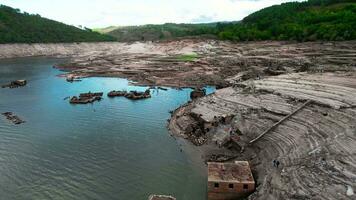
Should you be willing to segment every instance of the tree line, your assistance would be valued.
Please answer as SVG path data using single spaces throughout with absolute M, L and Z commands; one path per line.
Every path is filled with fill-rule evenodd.
M 39 15 L 35 15 L 29 14 L 25 12 L 22 13 L 19 9 L 15 9 L 4 5 L 0 5 L 0 43 L 41 43 L 64 42 L 83 42 L 106 41 L 113 41 L 115 40 L 112 36 L 100 34 L 89 29 L 82 29 L 55 21 L 44 18 Z
M 356 4 L 354 0 L 310 0 L 305 2 L 291 2 L 273 6 L 263 9 L 248 16 L 239 23 L 233 24 L 217 24 L 219 38 L 227 40 L 240 41 L 263 40 L 289 40 L 304 41 L 327 40 L 352 40 L 356 39 Z

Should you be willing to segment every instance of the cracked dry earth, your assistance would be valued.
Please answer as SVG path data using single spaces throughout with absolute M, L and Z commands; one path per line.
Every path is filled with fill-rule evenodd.
M 355 197 L 348 196 L 347 189 L 356 189 L 356 74 L 353 72 L 343 73 L 295 73 L 242 82 L 234 87 L 230 87 L 219 90 L 214 94 L 197 100 L 178 109 L 172 117 L 169 127 L 173 133 L 187 135 L 196 133 L 188 133 L 186 128 L 198 120 L 192 116 L 200 116 L 205 119 L 212 119 L 212 116 L 224 116 L 231 115 L 235 116 L 229 126 L 239 130 L 239 138 L 238 145 L 245 148 L 244 153 L 236 152 L 238 159 L 250 160 L 257 183 L 256 192 L 249 197 L 250 199 L 351 199 Z M 265 130 L 296 109 L 307 100 L 313 100 L 311 103 L 258 140 L 250 145 L 249 142 Z M 281 162 L 279 169 L 273 167 L 272 162 L 275 158 Z M 225 124 L 219 124 L 212 132 Z

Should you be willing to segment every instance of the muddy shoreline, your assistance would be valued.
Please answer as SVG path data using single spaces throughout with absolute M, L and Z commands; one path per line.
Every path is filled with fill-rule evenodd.
M 127 78 L 139 85 L 146 85 L 180 87 L 201 87 L 205 85 L 218 86 L 216 93 L 187 103 L 173 112 L 168 127 L 173 135 L 190 141 L 201 150 L 204 160 L 228 161 L 232 159 L 251 161 L 253 172 L 257 182 L 257 191 L 248 199 L 301 199 L 305 198 L 328 199 L 346 199 L 346 188 L 350 187 L 355 189 L 356 170 L 355 166 L 356 142 L 355 138 L 356 92 L 356 41 L 338 42 L 319 42 L 297 43 L 271 41 L 238 43 L 210 40 L 194 40 L 186 39 L 174 41 L 137 43 L 94 43 L 15 45 L 0 45 L 0 58 L 35 56 L 69 57 L 68 61 L 54 66 L 64 72 L 63 77 L 116 77 Z M 282 118 L 310 99 L 314 102 L 253 144 L 248 143 Z M 271 164 L 273 158 L 281 161 L 281 169 L 274 169 Z
M 184 105 L 173 112 L 169 125 L 170 131 L 178 137 L 186 138 L 202 149 L 217 149 L 215 152 L 204 151 L 205 160 L 210 160 L 229 161 L 228 157 L 238 160 L 247 160 L 251 163 L 254 176 L 257 182 L 256 192 L 248 199 L 307 199 L 311 198 L 322 199 L 347 199 L 347 187 L 355 188 L 354 178 L 356 174 L 355 162 L 356 144 L 355 136 L 356 112 L 356 72 L 339 72 L 337 73 L 294 73 L 245 81 L 230 87 L 218 90 L 213 94 Z M 299 109 L 301 109 L 255 142 L 251 143 L 262 133 L 282 119 Z M 281 167 L 277 169 L 272 166 L 272 162 L 275 158 L 281 162 Z M 219 145 L 220 140 L 223 145 Z

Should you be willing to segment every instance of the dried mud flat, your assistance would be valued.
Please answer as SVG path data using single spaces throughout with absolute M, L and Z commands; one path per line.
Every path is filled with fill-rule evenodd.
M 26 44 L 0 45 L 0 58 L 6 58 L 28 56 L 45 56 L 70 57 L 69 61 L 55 66 L 67 72 L 64 76 L 75 77 L 100 76 L 125 77 L 144 85 L 155 85 L 181 87 L 188 86 L 216 85 L 220 87 L 226 87 L 228 82 L 279 74 L 304 71 L 322 71 L 349 70 L 355 68 L 356 58 L 356 41 L 324 43 L 318 42 L 308 43 L 268 42 L 260 42 L 234 43 L 212 40 L 187 39 L 173 41 L 137 43 L 89 43 L 67 44 Z M 187 59 L 184 55 L 188 55 Z
M 239 79 L 249 79 L 257 76 L 272 75 L 289 72 L 304 71 L 323 71 L 346 70 L 355 67 L 356 59 L 356 51 L 355 53 L 356 42 L 332 43 L 320 43 L 290 44 L 278 42 L 265 42 L 233 44 L 233 43 L 210 40 L 181 40 L 153 43 L 115 44 L 119 46 L 97 51 L 91 51 L 77 56 L 73 56 L 69 63 L 58 65 L 59 69 L 70 71 L 67 75 L 82 76 L 99 76 L 122 77 L 128 78 L 143 85 L 155 85 L 179 87 L 190 87 L 206 85 L 216 85 L 219 87 L 223 87 L 227 86 L 229 78 L 234 80 Z M 196 55 L 191 58 L 184 58 L 185 55 Z
M 177 87 L 215 85 L 219 88 L 215 93 L 188 103 L 174 111 L 168 126 L 172 133 L 188 139 L 205 151 L 207 158 L 218 158 L 217 154 L 223 154 L 230 158 L 250 161 L 258 186 L 255 192 L 248 199 L 349 199 L 354 197 L 353 192 L 356 188 L 356 85 L 356 41 L 322 43 L 318 42 L 302 43 L 276 42 L 260 42 L 234 43 L 210 40 L 179 40 L 153 43 L 97 43 L 18 45 L 0 45 L 0 58 L 22 56 L 47 56 L 70 57 L 69 62 L 57 65 L 58 68 L 67 71 L 63 76 L 72 77 L 106 76 L 115 77 L 125 77 L 144 85 L 156 85 Z M 251 140 L 280 120 L 297 109 L 308 100 L 312 101 L 306 106 L 255 142 L 250 144 Z M 220 147 L 216 143 L 216 134 L 224 138 L 231 129 L 234 133 L 228 143 Z M 281 166 L 278 170 L 272 166 L 273 159 L 281 161 Z M 195 54 L 191 60 L 181 56 Z

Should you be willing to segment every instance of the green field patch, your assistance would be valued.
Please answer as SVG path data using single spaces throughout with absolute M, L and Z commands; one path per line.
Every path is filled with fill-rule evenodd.
M 182 61 L 189 62 L 194 61 L 200 57 L 195 53 L 191 53 L 193 54 L 185 54 L 179 55 L 177 56 L 177 60 Z

